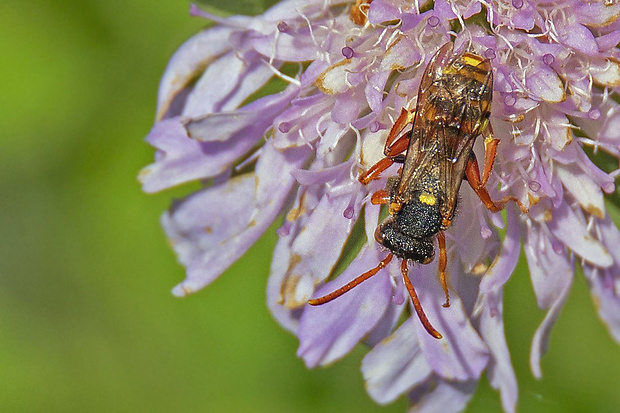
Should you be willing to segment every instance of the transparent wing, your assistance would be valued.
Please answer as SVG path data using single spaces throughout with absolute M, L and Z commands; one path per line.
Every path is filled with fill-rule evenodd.
M 405 203 L 409 200 L 413 191 L 417 190 L 420 182 L 425 182 L 430 176 L 439 186 L 436 191 L 444 197 L 443 210 L 451 214 L 454 208 L 458 192 L 475 138 L 482 132 L 488 121 L 492 91 L 492 74 L 490 62 L 472 54 L 452 55 L 452 44 L 448 43 L 441 48 L 431 60 L 423 75 L 419 92 L 410 145 L 397 190 L 398 195 Z

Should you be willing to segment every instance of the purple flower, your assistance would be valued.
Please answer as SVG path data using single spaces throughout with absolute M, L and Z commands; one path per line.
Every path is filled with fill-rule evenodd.
M 187 268 L 187 278 L 172 291 L 180 297 L 205 287 L 237 259 L 283 214 L 266 296 L 274 317 L 301 340 L 298 355 L 311 367 L 326 365 L 344 356 L 361 341 L 372 347 L 361 364 L 369 394 L 379 403 L 388 403 L 405 394 L 420 411 L 433 411 L 439 402 L 443 411 L 463 410 L 485 368 L 492 386 L 500 391 L 503 409 L 514 412 L 518 398 L 517 384 L 504 334 L 502 292 L 523 247 L 539 307 L 548 311 L 532 342 L 530 365 L 537 378 L 549 333 L 569 293 L 577 260 L 584 269 L 598 313 L 614 339 L 620 343 L 620 233 L 605 210 L 604 194 L 614 192 L 617 172 L 605 173 L 586 156 L 585 147 L 620 158 L 619 52 L 616 46 L 620 41 L 620 5 L 612 2 L 514 0 L 510 1 L 437 0 L 433 2 L 394 0 L 360 1 L 288 0 L 259 16 L 219 18 L 192 7 L 192 13 L 220 23 L 188 40 L 173 56 L 160 85 L 156 124 L 146 140 L 157 148 L 155 162 L 139 173 L 145 191 L 152 192 L 195 181 L 204 182 L 203 189 L 176 203 L 162 216 L 162 224 L 181 263 Z M 491 124 L 501 142 L 488 188 L 494 199 L 512 195 L 530 209 L 526 215 L 510 203 L 505 215 L 489 212 L 466 184 L 461 187 L 458 214 L 446 233 L 451 306 L 443 309 L 444 293 L 436 280 L 437 262 L 411 267 L 410 276 L 426 313 L 444 339 L 431 338 L 411 311 L 409 297 L 401 279 L 398 259 L 342 297 L 320 307 L 307 306 L 308 299 L 328 293 L 373 267 L 387 255 L 373 238 L 381 207 L 370 204 L 370 194 L 385 187 L 387 177 L 398 172 L 393 167 L 366 187 L 356 178 L 381 158 L 386 137 L 401 109 L 414 103 L 423 69 L 439 47 L 448 42 L 491 60 L 495 76 Z M 345 270 L 330 281 L 339 261 L 356 251 L 350 236 L 357 222 L 363 225 L 366 242 Z M 266 92 L 265 85 L 276 77 L 286 84 L 279 93 Z

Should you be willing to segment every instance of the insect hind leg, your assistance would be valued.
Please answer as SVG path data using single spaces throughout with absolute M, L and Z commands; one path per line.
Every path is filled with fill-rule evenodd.
M 504 197 L 498 201 L 494 201 L 492 200 L 488 191 L 483 184 L 487 183 L 483 179 L 481 180 L 478 163 L 474 153 L 472 152 L 466 166 L 465 175 L 471 187 L 480 199 L 489 210 L 493 212 L 498 212 L 505 208 L 506 204 L 510 201 L 515 201 L 523 213 L 528 213 L 528 208 L 523 205 L 518 198 L 511 196 Z M 489 166 L 489 174 L 491 169 Z

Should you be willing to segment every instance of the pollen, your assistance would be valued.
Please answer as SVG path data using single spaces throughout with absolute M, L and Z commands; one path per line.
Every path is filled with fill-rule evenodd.
M 436 197 L 434 195 L 427 193 L 422 193 L 419 197 L 419 201 L 427 205 L 435 205 L 436 201 Z

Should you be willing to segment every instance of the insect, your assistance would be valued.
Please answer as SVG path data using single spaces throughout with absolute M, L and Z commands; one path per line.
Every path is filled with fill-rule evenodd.
M 514 197 L 506 197 L 498 201 L 493 201 L 485 187 L 491 173 L 499 140 L 494 138 L 489 120 L 493 87 L 492 67 L 490 61 L 470 52 L 453 53 L 453 44 L 449 42 L 442 46 L 431 59 L 422 76 L 415 109 L 411 111 L 403 108 L 388 135 L 384 149 L 385 157 L 360 176 L 359 180 L 364 184 L 379 178 L 381 173 L 395 163 L 403 163 L 399 176 L 388 179 L 387 187 L 374 193 L 370 202 L 376 205 L 389 204 L 389 214 L 375 230 L 375 239 L 391 252 L 374 268 L 362 274 L 344 286 L 322 297 L 309 300 L 310 305 L 322 305 L 340 296 L 374 275 L 387 265 L 395 256 L 402 259 L 401 274 L 419 319 L 428 333 L 439 340 L 442 336 L 432 325 L 425 314 L 408 274 L 408 261 L 428 264 L 434 259 L 436 238 L 439 251 L 439 277 L 446 299 L 444 307 L 450 306 L 446 275 L 447 257 L 444 231 L 449 228 L 454 217 L 460 186 L 465 178 L 486 207 L 493 212 L 501 211 L 509 200 L 515 201 L 525 213 L 527 209 Z M 476 138 L 480 135 L 484 137 L 485 154 L 483 174 L 481 178 L 477 159 L 472 149 Z M 403 132 L 410 123 L 411 130 Z

